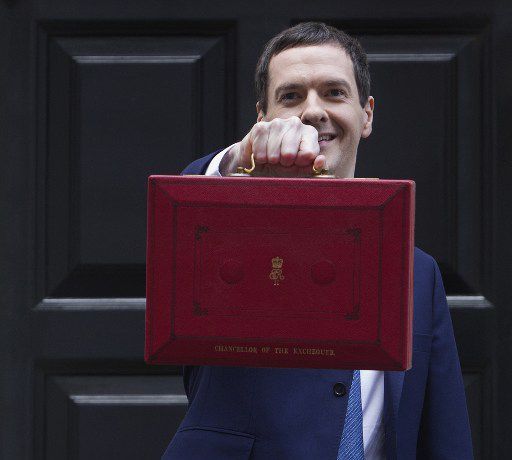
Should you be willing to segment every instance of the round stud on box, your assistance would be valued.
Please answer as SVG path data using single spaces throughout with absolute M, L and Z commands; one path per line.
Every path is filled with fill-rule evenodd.
M 239 282 L 243 279 L 244 275 L 243 265 L 237 260 L 232 259 L 228 259 L 221 265 L 220 270 L 220 276 L 223 281 L 229 284 L 235 284 Z
M 314 282 L 321 285 L 331 284 L 336 278 L 336 270 L 334 265 L 330 260 L 325 259 L 314 263 L 311 269 L 311 277 Z

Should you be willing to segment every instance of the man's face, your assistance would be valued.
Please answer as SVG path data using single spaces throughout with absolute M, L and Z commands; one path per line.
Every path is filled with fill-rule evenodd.
M 331 44 L 325 45 L 297 47 L 285 50 L 271 58 L 269 66 L 269 76 L 267 110 L 265 115 L 257 104 L 258 120 L 268 121 L 274 118 L 288 118 L 297 115 L 304 124 L 309 124 L 316 128 L 319 134 L 320 154 L 324 154 L 329 172 L 339 177 L 353 177 L 359 140 L 367 137 L 371 134 L 374 102 L 370 96 L 365 106 L 361 107 L 351 59 L 341 47 Z

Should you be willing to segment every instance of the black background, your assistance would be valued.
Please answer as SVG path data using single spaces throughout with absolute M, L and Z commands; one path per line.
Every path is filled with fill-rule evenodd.
M 323 20 L 358 36 L 369 54 L 376 103 L 374 133 L 360 145 L 357 176 L 414 179 L 417 183 L 416 244 L 434 256 L 442 268 L 463 369 L 476 458 L 512 458 L 512 440 L 507 431 L 512 422 L 512 378 L 511 213 L 512 6 L 507 2 L 334 1 L 320 0 L 302 5 L 292 1 L 239 2 L 106 0 L 102 2 L 3 0 L 0 4 L 0 409 L 0 459 L 64 459 L 159 458 L 187 408 L 178 367 L 147 367 L 143 361 L 144 322 L 145 188 L 148 174 L 174 174 L 202 154 L 240 139 L 255 122 L 253 69 L 264 42 L 283 28 L 304 20 Z

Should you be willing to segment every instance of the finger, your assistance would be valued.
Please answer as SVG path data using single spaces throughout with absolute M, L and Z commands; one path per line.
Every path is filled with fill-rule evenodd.
M 267 145 L 269 133 L 269 122 L 259 122 L 253 126 L 250 135 L 251 144 L 251 148 L 256 163 L 263 164 L 268 162 L 267 157 Z
M 242 165 L 247 168 L 250 168 L 251 163 L 252 147 L 250 142 L 249 135 L 245 135 L 247 136 L 240 142 L 238 149 L 238 159 L 237 164 Z
M 312 165 L 315 159 L 319 155 L 320 149 L 318 141 L 318 131 L 313 127 L 308 125 L 304 125 L 301 131 L 301 139 L 297 156 L 295 163 L 299 166 L 303 166 Z
M 283 136 L 285 133 L 287 128 L 285 120 L 280 119 L 275 119 L 270 122 L 269 130 L 269 134 L 267 144 L 267 159 L 270 164 L 276 164 L 280 162 L 281 145 Z
M 300 127 L 296 125 L 293 125 L 284 133 L 281 144 L 280 149 L 280 164 L 286 167 L 292 166 L 295 163 L 300 144 L 301 139 L 300 132 L 301 134 Z

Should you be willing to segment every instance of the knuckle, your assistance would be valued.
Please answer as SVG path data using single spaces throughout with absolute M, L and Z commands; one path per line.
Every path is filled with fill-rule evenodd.
M 305 125 L 304 131 L 309 135 L 315 138 L 316 139 L 318 139 L 318 133 L 317 129 L 310 125 Z
M 266 162 L 266 157 L 263 153 L 259 152 L 254 152 L 254 157 L 255 163 L 262 164 Z
M 252 131 L 254 136 L 258 136 L 262 134 L 266 130 L 266 126 L 263 124 L 266 122 L 258 122 L 253 126 Z
M 292 116 L 287 120 L 289 124 L 293 127 L 298 127 L 302 125 L 302 123 L 299 117 L 297 116 Z
M 311 160 L 316 156 L 313 152 L 309 150 L 306 150 L 302 152 L 302 158 L 309 160 Z
M 305 147 L 304 145 L 301 151 L 301 152 L 303 156 L 311 159 L 316 157 L 318 155 L 319 151 L 320 150 L 313 145 L 306 145 Z
M 296 155 L 296 152 L 294 152 L 291 150 L 281 151 L 281 157 L 285 160 L 289 160 L 293 159 Z
M 276 119 L 271 120 L 272 127 L 280 128 L 284 125 L 284 121 L 283 120 L 279 118 L 274 118 Z
M 267 132 L 269 124 L 271 124 L 267 121 L 258 121 L 252 128 L 254 135 L 258 136 L 263 134 Z

